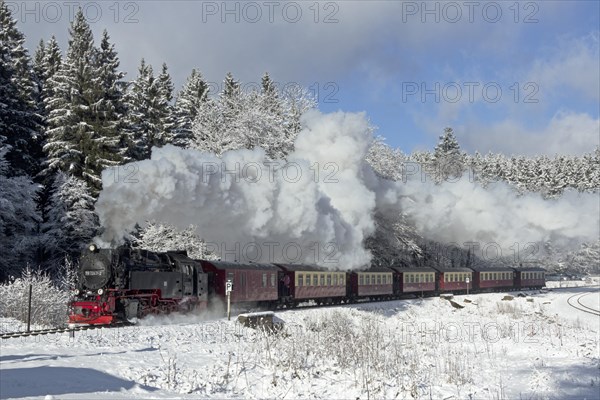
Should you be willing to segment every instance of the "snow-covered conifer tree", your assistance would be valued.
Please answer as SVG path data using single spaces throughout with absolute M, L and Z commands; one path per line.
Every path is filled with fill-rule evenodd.
M 193 69 L 177 98 L 175 103 L 174 110 L 175 123 L 173 135 L 173 144 L 185 148 L 192 146 L 193 136 L 192 128 L 195 120 L 199 114 L 200 110 L 203 105 L 202 103 L 208 100 L 209 89 L 201 74 L 195 69 Z
M 91 119 L 97 99 L 97 76 L 94 61 L 95 50 L 93 44 L 93 38 L 91 30 L 80 8 L 70 28 L 70 38 L 66 58 L 54 76 L 48 80 L 53 92 L 45 101 L 48 116 L 47 143 L 43 146 L 48 158 L 46 175 L 50 175 L 57 170 L 68 171 L 74 175 L 85 179 L 92 184 L 99 185 L 99 177 L 91 171 L 86 162 L 88 157 L 94 157 L 93 139 L 94 135 Z
M 9 176 L 9 164 L 6 158 L 9 148 L 0 141 L 0 255 L 0 281 L 11 275 L 18 274 L 27 264 L 34 261 L 38 247 L 36 232 L 40 217 L 36 202 L 39 187 L 31 181 L 29 177 L 23 175 L 15 176 Z
M 55 267 L 64 260 L 65 255 L 76 256 L 96 235 L 99 228 L 99 220 L 94 211 L 94 204 L 95 200 L 85 182 L 77 177 L 66 174 L 62 172 L 58 172 L 54 180 L 49 203 L 47 207 L 47 220 L 43 225 L 43 229 L 46 252 L 46 264 L 51 267 Z
M 9 146 L 8 152 L 5 156 L 9 164 L 7 175 L 36 175 L 39 170 L 40 142 L 41 140 L 39 118 L 36 112 L 36 107 L 33 74 L 31 67 L 31 62 L 27 51 L 24 47 L 25 38 L 21 32 L 17 29 L 16 24 L 6 3 L 0 1 L 0 139 L 4 139 L 5 144 Z
M 165 65 L 163 65 L 163 71 L 158 77 L 154 76 L 153 69 L 142 58 L 136 79 L 131 83 L 131 87 L 126 96 L 128 111 L 125 121 L 129 144 L 128 156 L 134 160 L 141 160 L 149 158 L 152 146 L 161 146 L 171 142 L 170 125 L 170 107 L 169 102 L 172 97 L 172 85 Z

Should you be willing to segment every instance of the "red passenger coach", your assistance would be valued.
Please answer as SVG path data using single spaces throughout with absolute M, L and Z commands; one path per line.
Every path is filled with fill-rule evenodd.
M 473 288 L 473 271 L 468 268 L 444 268 L 439 267 L 435 268 L 439 273 L 437 285 L 440 292 L 465 292 L 468 290 Z M 469 282 L 466 282 L 468 278 Z
M 318 303 L 340 303 L 346 295 L 346 273 L 337 271 L 333 271 L 314 266 L 289 264 L 277 264 L 284 272 L 283 284 L 280 290 L 282 298 L 288 303 L 292 303 L 296 304 L 305 300 L 314 300 Z
M 512 268 L 515 272 L 515 288 L 519 289 L 536 288 L 541 288 L 545 286 L 545 276 L 546 270 L 542 268 L 536 267 L 521 267 L 517 268 Z
M 265 303 L 276 302 L 278 299 L 278 282 L 280 270 L 275 265 L 269 264 L 259 264 L 251 263 L 245 264 L 221 261 L 200 261 L 205 271 L 209 273 L 209 287 L 212 288 L 211 295 L 216 295 L 222 298 L 226 297 L 226 283 L 229 279 L 233 284 L 232 286 L 231 299 L 231 303 Z
M 435 292 L 436 288 L 435 277 L 436 271 L 432 268 L 427 267 L 419 268 L 411 268 L 393 267 L 391 268 L 398 273 L 396 274 L 398 281 L 395 285 L 395 289 L 396 293 L 405 294 L 415 293 L 418 294 L 424 294 L 430 292 Z
M 470 267 L 474 270 L 473 288 L 480 291 L 485 292 L 485 291 L 489 292 L 497 290 L 509 289 L 514 286 L 514 276 L 515 274 L 513 269 L 506 267 L 500 267 L 486 268 L 474 266 Z
M 350 277 L 351 297 L 356 298 L 371 298 L 376 299 L 390 297 L 394 294 L 393 287 L 393 270 L 381 267 L 375 267 L 362 271 L 351 272 Z

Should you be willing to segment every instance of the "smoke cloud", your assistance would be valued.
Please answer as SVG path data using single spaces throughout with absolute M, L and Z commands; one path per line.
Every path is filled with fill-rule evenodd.
M 536 243 L 550 240 L 570 247 L 587 240 L 597 240 L 600 235 L 600 203 L 597 195 L 568 192 L 558 199 L 546 200 L 536 193 L 519 196 L 508 185 L 501 183 L 492 184 L 485 189 L 470 180 L 468 176 L 463 176 L 456 182 L 448 182 L 438 185 L 418 180 L 408 181 L 403 185 L 402 192 L 401 208 L 414 223 L 418 231 L 427 238 L 446 243 L 453 242 L 466 247 L 466 242 L 475 242 L 481 247 L 494 243 L 506 253 L 508 249 L 522 249 L 531 243 Z
M 99 242 L 106 245 L 115 245 L 137 225 L 153 219 L 183 229 L 193 224 L 212 250 L 231 261 L 311 263 L 341 269 L 351 269 L 367 266 L 372 258 L 362 242 L 375 231 L 374 213 L 391 216 L 403 212 L 412 220 L 419 233 L 428 238 L 444 242 L 496 242 L 505 249 L 516 243 L 524 244 L 559 238 L 569 241 L 598 239 L 600 213 L 597 196 L 569 193 L 557 200 L 548 201 L 534 195 L 518 196 L 507 186 L 500 184 L 484 189 L 466 178 L 438 185 L 416 179 L 405 182 L 393 182 L 380 179 L 364 160 L 373 139 L 366 115 L 340 112 L 329 114 L 311 111 L 302 118 L 303 129 L 297 137 L 294 152 L 285 160 L 266 162 L 263 149 L 229 151 L 220 156 L 172 146 L 153 149 L 151 159 L 124 166 L 121 170 L 134 171 L 125 179 L 116 179 L 114 171 L 108 170 L 103 173 L 103 189 L 95 207 L 105 230 Z
M 295 150 L 286 161 L 265 162 L 265 153 L 262 149 L 229 151 L 219 158 L 211 154 L 169 146 L 153 149 L 151 158 L 122 168 L 137 171 L 128 180 L 116 179 L 112 170 L 103 172 L 103 190 L 95 207 L 105 229 L 102 240 L 113 244 L 118 242 L 138 224 L 151 220 L 166 222 L 182 229 L 194 223 L 200 236 L 209 243 L 209 249 L 221 254 L 224 259 L 275 262 L 304 262 L 348 269 L 368 265 L 372 255 L 362 246 L 364 239 L 375 230 L 373 215 L 377 205 L 386 206 L 398 201 L 392 184 L 378 180 L 364 159 L 373 138 L 365 114 L 334 113 L 325 115 L 311 110 L 302 120 L 304 128 L 297 138 Z

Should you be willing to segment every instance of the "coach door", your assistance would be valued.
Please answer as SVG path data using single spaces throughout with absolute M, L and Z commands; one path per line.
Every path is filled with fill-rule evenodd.
M 247 274 L 245 271 L 240 273 L 240 289 L 239 298 L 243 300 L 246 300 L 247 296 Z

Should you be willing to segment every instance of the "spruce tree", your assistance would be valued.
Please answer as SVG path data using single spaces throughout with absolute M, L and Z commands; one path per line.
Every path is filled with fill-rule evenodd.
M 464 155 L 461 151 L 458 142 L 455 137 L 452 128 L 444 128 L 444 134 L 440 136 L 440 140 L 435 148 L 433 156 L 433 165 L 432 165 L 436 183 L 440 183 L 449 178 L 456 178 L 461 176 L 464 169 Z
M 46 174 L 50 174 L 58 170 L 68 171 L 75 176 L 83 178 L 89 183 L 99 185 L 99 178 L 91 171 L 87 162 L 95 156 L 93 142 L 94 133 L 92 124 L 93 112 L 97 99 L 97 76 L 94 64 L 94 55 L 93 36 L 90 28 L 80 9 L 71 25 L 69 44 L 65 60 L 56 74 L 48 80 L 53 94 L 45 99 L 45 103 L 48 114 L 47 144 L 43 147 L 48 157 Z
M 16 275 L 30 263 L 35 262 L 35 252 L 39 246 L 36 235 L 38 225 L 41 220 L 36 203 L 39 185 L 33 183 L 28 176 L 10 176 L 10 166 L 6 158 L 9 148 L 0 139 L 0 255 L 0 280 L 4 279 L 11 275 Z
M 259 145 L 265 149 L 268 156 L 273 159 L 278 159 L 283 158 L 287 155 L 287 151 L 285 143 L 285 125 L 283 116 L 282 103 L 280 99 L 275 85 L 267 72 L 262 76 L 261 85 L 261 90 L 257 97 L 256 105 L 250 105 L 257 109 L 257 113 L 258 130 L 257 135 L 259 138 Z
M 92 32 L 80 9 L 71 24 L 69 46 L 65 60 L 54 74 L 47 72 L 50 76 L 47 81 L 45 102 L 47 113 L 48 135 L 47 142 L 44 148 L 48 156 L 48 166 L 46 174 L 51 175 L 58 170 L 69 173 L 84 180 L 90 188 L 93 195 L 97 195 L 101 189 L 101 174 L 104 169 L 122 163 L 122 121 L 125 110 L 123 102 L 124 84 L 121 80 L 124 75 L 118 70 L 119 62 L 114 46 L 110 43 L 108 33 L 104 30 L 99 49 L 95 47 Z M 48 70 L 56 68 L 59 62 L 57 46 L 51 41 L 46 50 Z
M 88 162 L 98 177 L 104 169 L 120 164 L 123 160 L 124 147 L 122 131 L 123 125 L 122 119 L 126 111 L 124 101 L 125 84 L 122 80 L 125 74 L 118 69 L 120 64 L 117 54 L 106 30 L 104 29 L 100 46 L 95 55 L 95 64 L 97 68 L 96 86 L 98 93 L 98 99 L 94 106 L 94 120 L 92 121 L 94 129 L 94 153 L 93 161 Z
M 185 148 L 190 147 L 193 140 L 193 134 L 192 129 L 194 121 L 198 116 L 201 107 L 208 99 L 209 89 L 207 84 L 200 73 L 193 69 L 176 100 L 174 108 L 175 125 L 173 135 L 173 144 Z
M 174 113 L 172 104 L 173 98 L 174 86 L 166 63 L 163 63 L 161 71 L 155 82 L 158 92 L 156 104 L 157 104 L 157 115 L 159 128 L 162 132 L 163 139 L 165 143 L 172 143 L 173 139 L 173 132 L 175 125 Z
M 125 123 L 129 146 L 128 157 L 134 160 L 141 160 L 149 158 L 153 146 L 162 146 L 172 141 L 170 134 L 170 106 L 169 102 L 172 97 L 172 84 L 165 65 L 159 77 L 154 77 L 153 70 L 142 58 L 137 77 L 131 84 L 131 88 L 125 97 L 128 111 Z
M 10 11 L 5 3 L 1 1 L 0 6 L 0 137 L 8 148 L 6 158 L 9 164 L 7 175 L 26 175 L 35 176 L 39 170 L 40 140 L 41 142 L 39 118 L 36 112 L 35 91 L 30 59 L 27 51 L 24 47 L 25 38 L 16 26 L 16 20 L 13 19 Z
M 48 81 L 54 77 L 61 67 L 62 59 L 61 51 L 55 36 L 52 36 L 45 47 L 44 56 L 42 60 L 41 73 L 42 78 L 43 76 L 42 85 L 42 100 L 54 95 L 51 84 L 49 86 Z M 44 116 L 46 113 L 45 108 L 44 110 Z
M 96 235 L 99 229 L 99 220 L 94 211 L 94 204 L 95 200 L 87 184 L 82 180 L 59 171 L 55 177 L 51 192 L 50 200 L 46 212 L 48 217 L 43 226 L 44 237 L 46 245 L 46 262 L 49 267 L 55 267 L 63 260 L 66 255 L 75 257 Z

